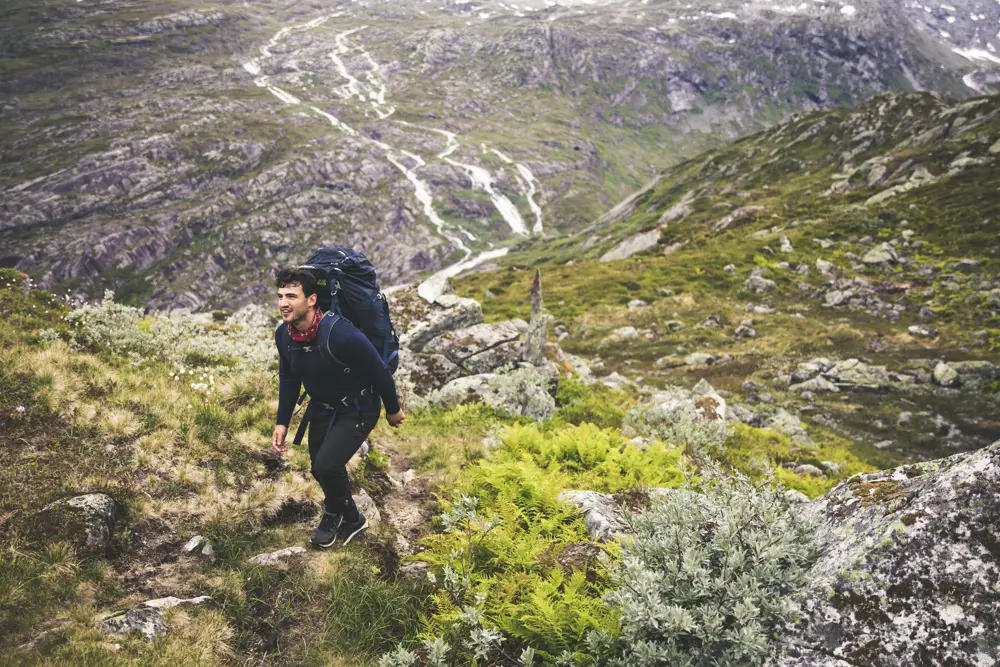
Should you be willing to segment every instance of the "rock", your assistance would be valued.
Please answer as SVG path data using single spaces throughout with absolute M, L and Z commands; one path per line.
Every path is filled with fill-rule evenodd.
M 547 332 L 548 325 L 553 318 L 543 312 L 543 299 L 540 270 L 536 270 L 535 277 L 533 281 L 530 295 L 531 307 L 530 324 L 524 329 L 518 329 L 526 335 L 522 351 L 522 360 L 531 364 L 538 365 L 544 363 Z
M 228 317 L 225 322 L 229 325 L 238 325 L 248 329 L 274 329 L 277 319 L 274 314 L 273 308 L 266 308 L 258 304 L 248 304 Z
M 732 264 L 728 264 L 723 267 L 724 272 L 731 274 L 736 272 L 737 271 L 737 267 L 736 266 Z
M 752 276 L 743 284 L 754 293 L 765 293 L 773 291 L 778 285 L 772 280 L 764 278 L 761 276 Z
M 271 552 L 259 554 L 248 559 L 249 563 L 261 566 L 276 564 L 287 558 L 295 556 L 306 552 L 306 548 L 299 546 L 293 546 Z
M 186 553 L 191 553 L 205 542 L 206 542 L 206 538 L 200 535 L 196 535 L 189 540 L 182 548 L 182 551 Z
M 771 667 L 801 667 L 817 665 L 985 665 L 995 662 L 990 649 L 997 641 L 996 611 L 1000 604 L 1000 590 L 994 585 L 1000 569 L 1000 526 L 995 519 L 1000 513 L 1000 442 L 984 450 L 882 472 L 853 476 L 813 503 L 800 507 L 803 518 L 815 521 L 821 556 L 808 573 L 806 588 L 794 597 L 798 618 L 779 629 L 779 652 L 766 663 Z
M 834 265 L 830 262 L 826 261 L 822 259 L 817 259 L 815 265 L 818 272 L 822 275 L 832 275 L 834 269 Z
M 44 542 L 55 541 L 64 541 L 69 542 L 82 551 L 95 553 L 108 551 L 112 546 L 112 541 L 116 520 L 118 516 L 118 506 L 112 498 L 104 494 L 96 493 L 64 498 L 49 504 L 37 513 L 28 530 L 29 534 L 33 539 Z
M 836 393 L 840 391 L 839 387 L 823 377 L 816 377 L 809 380 L 789 386 L 790 391 L 803 394 L 807 392 L 831 392 Z
M 692 389 L 693 393 L 699 396 L 717 393 L 715 388 L 705 379 L 701 378 Z
M 415 352 L 421 352 L 428 343 L 445 332 L 466 328 L 484 322 L 481 306 L 477 301 L 452 295 L 441 295 L 422 319 L 412 324 L 400 337 L 401 346 L 405 346 Z
M 753 326 L 753 320 L 743 320 L 740 325 L 736 328 L 735 335 L 739 338 L 755 338 L 757 334 Z
M 395 376 L 397 383 L 407 386 L 409 390 L 420 396 L 424 396 L 464 374 L 462 369 L 445 356 L 441 354 L 431 354 L 414 352 L 408 348 L 402 347 L 399 351 L 399 366 Z
M 761 385 L 752 381 L 748 380 L 743 382 L 740 389 L 741 393 L 753 395 L 759 393 L 762 389 Z
M 659 229 L 654 229 L 626 238 L 617 245 L 601 257 L 599 261 L 607 262 L 625 259 L 639 253 L 650 249 L 656 246 L 660 238 L 661 233 Z
M 783 495 L 790 503 L 797 504 L 808 503 L 810 500 L 808 496 L 800 491 L 796 490 L 786 490 Z
M 686 326 L 682 321 L 678 320 L 670 320 L 665 322 L 664 322 L 663 326 L 670 332 L 676 332 L 684 329 Z
M 469 374 L 489 373 L 501 368 L 511 367 L 521 359 L 521 333 L 512 322 L 478 324 L 458 330 L 445 332 L 428 343 L 424 349 L 426 353 L 442 355 Z
M 419 561 L 402 564 L 399 569 L 399 574 L 404 577 L 413 580 L 424 580 L 431 571 L 431 567 L 428 563 Z
M 929 327 L 922 325 L 914 325 L 907 328 L 911 336 L 919 338 L 932 338 L 938 335 L 937 331 Z
M 942 361 L 934 368 L 933 375 L 934 382 L 940 386 L 945 387 L 950 387 L 958 385 L 960 381 L 959 373 L 952 367 Z
M 736 209 L 732 213 L 713 224 L 711 228 L 712 233 L 719 233 L 730 227 L 733 223 L 741 221 L 754 216 L 759 212 L 763 210 L 763 206 L 747 206 Z
M 794 444 L 801 445 L 809 445 L 813 443 L 809 437 L 800 419 L 782 408 L 775 409 L 771 408 L 774 412 L 765 416 L 761 425 L 763 427 L 788 436 Z
M 840 473 L 841 469 L 841 465 L 834 462 L 828 461 L 821 461 L 820 466 L 825 470 L 831 474 L 836 475 Z
M 374 501 L 364 489 L 360 489 L 356 494 L 353 494 L 353 500 L 358 509 L 368 520 L 370 527 L 379 524 L 382 520 L 381 514 Z
M 582 510 L 587 530 L 593 540 L 603 542 L 627 535 L 629 531 L 628 525 L 621 509 L 612 496 L 592 491 L 564 491 L 557 496 L 559 500 L 575 506 Z
M 487 402 L 487 396 L 492 395 L 493 391 L 488 382 L 496 376 L 492 373 L 487 373 L 458 378 L 450 382 L 432 395 L 430 400 L 437 405 L 449 408 L 468 403 Z
M 895 387 L 904 382 L 904 377 L 890 372 L 883 366 L 875 366 L 866 364 L 856 359 L 850 359 L 839 363 L 824 373 L 824 377 L 838 386 L 841 390 L 858 391 L 873 391 L 877 392 L 886 391 Z
M 780 240 L 780 251 L 783 253 L 793 253 L 794 251 L 793 245 L 788 237 L 783 236 Z
M 824 476 L 823 470 L 811 464 L 803 464 L 794 468 L 794 472 L 801 475 Z
M 883 265 L 897 261 L 898 256 L 894 248 L 886 242 L 871 249 L 863 256 L 861 261 L 866 264 L 873 265 Z
M 612 335 L 617 341 L 631 341 L 636 340 L 639 336 L 638 330 L 634 327 L 630 326 L 625 326 L 615 330 Z
M 164 619 L 163 610 L 179 606 L 195 606 L 204 604 L 211 601 L 210 596 L 199 596 L 191 599 L 182 599 L 171 597 L 150 600 L 136 607 L 125 612 L 107 617 L 100 622 L 100 627 L 105 633 L 115 636 L 125 635 L 133 632 L 141 634 L 149 639 L 166 634 L 169 629 Z
M 502 374 L 482 374 L 456 379 L 431 396 L 432 403 L 446 407 L 469 403 L 483 403 L 514 416 L 526 416 L 541 421 L 551 418 L 555 408 L 552 389 L 558 382 L 558 371 L 550 367 L 529 367 Z
M 415 471 L 411 469 L 408 469 L 401 475 L 400 480 L 404 486 L 409 484 L 413 482 L 416 477 Z
M 706 353 L 693 353 L 684 357 L 684 365 L 710 365 L 714 364 L 716 360 L 716 356 Z
M 952 362 L 949 364 L 961 377 L 963 384 L 969 379 L 974 379 L 992 381 L 1000 379 L 1000 367 L 997 366 L 987 361 L 966 361 L 962 362 Z
M 989 153 L 995 155 L 1000 153 L 1000 140 L 999 140 L 991 146 L 988 150 Z
M 627 309 L 639 309 L 648 306 L 648 302 L 641 300 L 637 299 L 630 301 L 627 305 Z

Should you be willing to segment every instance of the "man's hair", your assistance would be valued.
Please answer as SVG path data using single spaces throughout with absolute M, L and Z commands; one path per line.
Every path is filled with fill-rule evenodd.
M 297 268 L 284 268 L 278 272 L 275 283 L 276 287 L 280 288 L 288 286 L 301 285 L 305 298 L 317 293 L 317 284 L 316 279 L 312 272 L 307 269 Z

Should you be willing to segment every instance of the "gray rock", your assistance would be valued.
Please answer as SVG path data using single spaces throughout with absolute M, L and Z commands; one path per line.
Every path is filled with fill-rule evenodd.
M 818 272 L 822 275 L 829 275 L 833 274 L 834 266 L 832 263 L 822 259 L 817 259 L 815 264 Z
M 789 390 L 796 393 L 817 392 L 831 392 L 836 393 L 840 391 L 839 387 L 825 378 L 817 376 L 809 380 L 789 386 Z
M 130 610 L 104 618 L 100 623 L 101 630 L 110 635 L 120 636 L 132 633 L 138 633 L 149 639 L 166 634 L 169 629 L 164 618 L 163 611 L 178 606 L 197 606 L 212 601 L 210 596 L 200 596 L 195 598 L 183 599 L 171 597 L 150 600 Z
M 894 262 L 898 259 L 898 255 L 893 247 L 886 242 L 869 250 L 862 258 L 863 263 L 871 265 L 882 265 Z
M 743 320 L 739 326 L 735 329 L 735 335 L 739 338 L 755 338 L 757 334 L 753 326 L 753 320 Z
M 1000 442 L 978 452 L 962 454 L 947 459 L 849 478 L 817 501 L 801 507 L 803 517 L 817 522 L 821 556 L 809 572 L 807 588 L 794 597 L 798 619 L 779 629 L 779 651 L 767 664 L 771 667 L 801 667 L 817 665 L 916 665 L 921 664 L 984 665 L 995 663 L 991 647 L 997 644 L 996 610 L 1000 605 L 1000 590 L 994 584 L 1000 572 L 1000 526 L 995 519 L 1000 513 Z
M 624 326 L 626 327 L 621 327 L 615 330 L 612 335 L 617 341 L 629 341 L 636 340 L 639 336 L 638 330 L 634 327 L 630 326 Z
M 809 464 L 804 464 L 798 466 L 794 468 L 794 473 L 802 475 L 824 476 L 823 471 L 819 468 L 813 465 Z
M 248 559 L 249 563 L 262 566 L 277 564 L 283 560 L 306 552 L 306 548 L 299 546 L 294 546 L 270 552 L 259 554 Z
M 678 320 L 670 320 L 665 322 L 664 322 L 663 326 L 670 332 L 676 332 L 684 329 L 686 326 L 682 321 Z
M 603 542 L 624 536 L 629 533 L 629 527 L 626 521 L 622 510 L 610 495 L 596 492 L 584 491 L 565 491 L 559 494 L 558 499 L 581 509 L 584 516 L 584 521 L 588 532 L 593 540 Z
M 938 335 L 938 332 L 931 328 L 923 325 L 913 325 L 908 328 L 909 335 L 920 338 L 932 338 Z
M 692 389 L 693 393 L 699 396 L 702 396 L 717 393 L 716 389 L 705 379 L 701 378 Z
M 415 352 L 408 348 L 402 346 L 399 352 L 399 366 L 395 375 L 396 382 L 406 386 L 410 391 L 422 396 L 442 387 L 449 382 L 464 374 L 463 370 L 444 355 Z
M 778 285 L 772 280 L 764 278 L 761 276 L 752 276 L 743 284 L 754 293 L 765 293 L 773 291 Z
M 445 332 L 466 328 L 484 322 L 481 306 L 477 301 L 452 295 L 441 295 L 422 319 L 412 324 L 406 332 L 400 336 L 401 346 L 405 346 L 415 352 L 421 352 L 428 343 Z
M 627 308 L 634 309 L 644 308 L 649 305 L 647 302 L 642 300 L 637 299 L 631 301 L 627 304 Z
M 943 387 L 950 387 L 958 385 L 960 381 L 959 373 L 951 366 L 941 361 L 934 369 L 933 378 L 935 383 Z
M 659 240 L 661 233 L 659 229 L 654 229 L 630 237 L 625 239 L 601 257 L 599 261 L 607 262 L 625 259 L 639 253 L 655 247 Z
M 521 359 L 521 333 L 513 322 L 480 323 L 458 330 L 445 332 L 428 343 L 424 349 L 426 353 L 442 355 L 467 373 L 473 374 L 488 373 L 506 367 L 511 367 Z
M 709 365 L 714 364 L 717 358 L 713 355 L 706 353 L 693 353 L 684 357 L 684 365 Z
M 69 542 L 81 550 L 91 552 L 100 552 L 108 550 L 112 545 L 112 539 L 118 512 L 117 504 L 111 497 L 104 494 L 95 493 L 75 496 L 58 500 L 44 507 L 35 517 L 29 529 L 30 536 L 39 541 L 64 541 Z
M 353 494 L 353 500 L 358 509 L 368 519 L 370 526 L 378 525 L 382 520 L 381 514 L 375 502 L 365 490 L 361 489 L 355 494 Z
M 793 253 L 794 251 L 793 246 L 789 238 L 784 236 L 780 240 L 780 251 L 784 253 Z
M 964 361 L 960 362 L 952 362 L 948 364 L 961 376 L 963 383 L 968 379 L 991 380 L 995 380 L 1000 379 L 1000 367 L 997 366 L 987 361 Z

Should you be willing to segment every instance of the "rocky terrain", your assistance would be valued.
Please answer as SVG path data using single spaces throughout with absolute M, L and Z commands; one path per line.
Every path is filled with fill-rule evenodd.
M 49 4 L 6 3 L 0 35 L 0 114 L 0 264 L 29 272 L 42 286 L 92 297 L 113 286 L 122 298 L 156 307 L 235 307 L 261 295 L 273 266 L 300 260 L 319 243 L 350 245 L 372 255 L 388 283 L 402 282 L 490 251 L 493 256 L 529 238 L 576 231 L 667 166 L 710 146 L 802 111 L 856 103 L 879 91 L 929 89 L 965 96 L 985 91 L 995 83 L 997 5 L 975 0 L 926 11 L 902 2 L 815 3 L 788 7 L 762 3 L 716 2 L 709 9 L 678 2 L 522 3 L 473 2 L 432 7 L 416 2 L 193 4 L 184 0 L 146 5 L 64 0 Z

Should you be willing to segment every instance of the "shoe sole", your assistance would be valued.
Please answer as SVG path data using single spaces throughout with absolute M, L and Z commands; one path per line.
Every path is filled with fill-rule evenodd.
M 348 535 L 343 539 L 343 543 L 345 546 L 350 543 L 351 540 L 359 534 L 367 529 L 369 525 L 366 517 L 363 524 Z
M 311 542 L 314 547 L 326 549 L 331 547 L 335 544 L 337 540 L 337 536 L 335 536 L 330 542 L 326 543 L 321 543 L 313 541 Z

